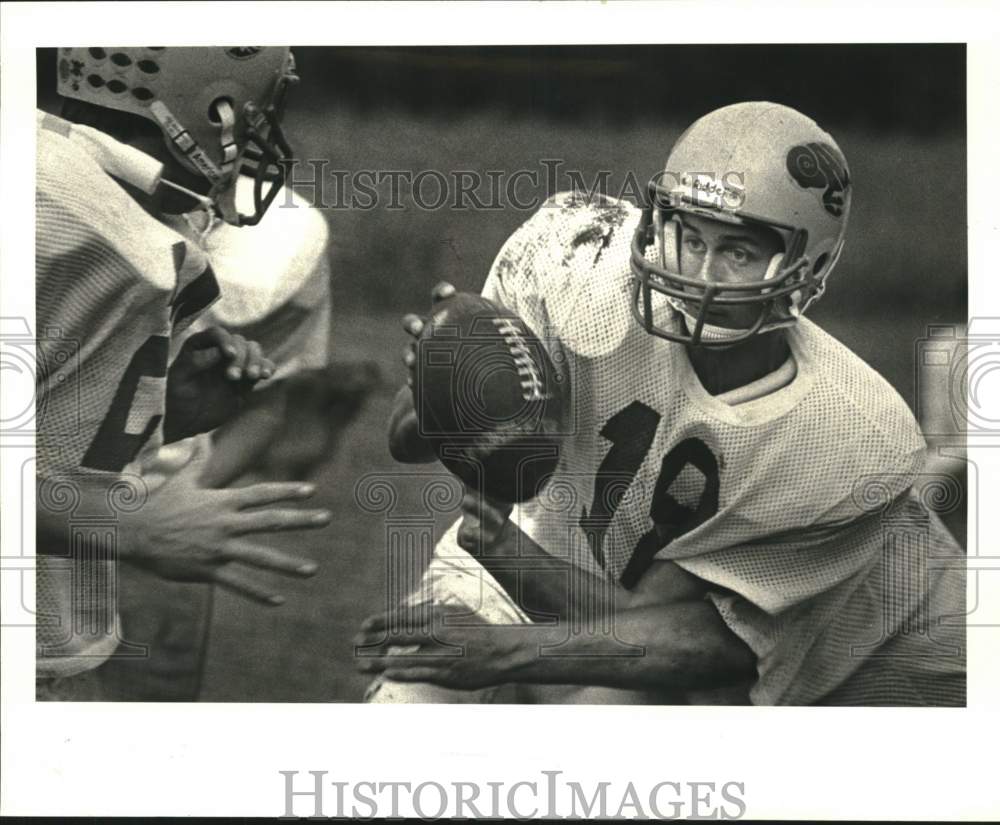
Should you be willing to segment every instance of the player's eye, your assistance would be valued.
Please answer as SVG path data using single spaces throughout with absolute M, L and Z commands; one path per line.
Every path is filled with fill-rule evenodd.
M 754 256 L 747 249 L 740 247 L 732 247 L 727 250 L 727 254 L 732 261 L 737 265 L 742 266 L 754 261 Z
M 702 239 L 696 236 L 687 235 L 684 240 L 685 247 L 691 252 L 695 254 L 703 254 L 706 250 L 706 245 Z

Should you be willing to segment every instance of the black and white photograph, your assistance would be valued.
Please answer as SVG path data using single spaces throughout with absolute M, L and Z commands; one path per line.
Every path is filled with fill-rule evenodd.
M 999 323 L 984 291 L 996 242 L 995 169 L 975 165 L 995 140 L 995 109 L 981 111 L 996 21 L 982 36 L 842 37 L 792 26 L 776 38 L 672 30 L 696 11 L 673 4 L 483 4 L 481 14 L 591 21 L 583 36 L 535 28 L 520 38 L 476 27 L 473 4 L 456 4 L 456 34 L 449 37 L 447 4 L 288 4 L 280 23 L 199 29 L 86 25 L 15 49 L 4 39 L 5 177 L 32 194 L 3 220 L 3 661 L 18 661 L 16 692 L 5 672 L 4 738 L 52 728 L 23 753 L 5 745 L 4 762 L 56 789 L 93 737 L 136 737 L 114 762 L 153 747 L 171 776 L 203 777 L 155 800 L 125 764 L 117 801 L 83 780 L 36 811 L 20 792 L 6 813 L 338 816 L 735 818 L 765 816 L 990 818 L 982 765 L 938 767 L 936 758 L 996 718 L 990 684 L 975 691 L 974 649 L 995 649 L 997 587 L 990 510 Z M 778 802 L 767 760 L 793 763 L 800 789 L 860 776 L 857 800 Z M 979 788 L 968 800 L 916 804 L 920 783 L 964 775 Z M 242 780 L 229 797 L 197 789 L 220 754 Z M 591 773 L 585 752 L 615 761 L 616 744 L 644 767 Z M 508 759 L 487 784 L 478 778 L 501 741 Z M 8 105 L 12 71 L 20 72 L 17 127 Z M 403 21 L 421 19 L 430 27 L 408 39 Z M 309 23 L 345 17 L 344 33 Z M 11 161 L 13 133 L 31 152 Z M 135 4 L 159 18 L 170 4 Z

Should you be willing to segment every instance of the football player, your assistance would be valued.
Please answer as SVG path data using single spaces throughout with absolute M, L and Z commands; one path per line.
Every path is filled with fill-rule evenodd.
M 806 116 L 781 104 L 750 102 L 723 107 L 699 119 L 678 139 L 644 209 L 613 198 L 557 194 L 510 238 L 495 260 L 482 293 L 522 317 L 569 372 L 573 394 L 559 468 L 542 495 L 515 508 L 468 493 L 465 518 L 442 537 L 422 586 L 402 609 L 367 619 L 358 637 L 360 669 L 381 674 L 368 693 L 372 701 L 488 701 L 513 682 L 538 701 L 747 701 L 757 704 L 963 705 L 964 701 L 964 553 L 915 489 L 926 447 L 909 408 L 883 378 L 802 314 L 822 295 L 844 243 L 853 190 L 848 165 L 834 139 Z M 434 452 L 419 436 L 412 401 L 404 387 L 391 422 L 390 446 L 398 460 L 429 460 Z M 404 322 L 411 335 L 420 334 L 422 320 L 410 315 Z M 440 644 L 463 646 L 465 655 L 441 655 Z M 542 558 L 549 564 L 545 576 L 527 571 Z
M 289 148 L 279 127 L 285 88 L 297 78 L 288 48 L 103 48 L 59 49 L 59 92 L 66 100 L 62 117 L 38 112 L 36 280 L 39 370 L 37 379 L 38 573 L 37 674 L 43 679 L 41 695 L 82 698 L 80 690 L 50 681 L 91 671 L 107 659 L 122 640 L 116 613 L 116 558 L 127 559 L 169 580 L 215 582 L 267 605 L 283 601 L 272 586 L 257 583 L 243 565 L 304 577 L 316 571 L 313 561 L 279 551 L 252 538 L 258 532 L 322 527 L 329 522 L 329 512 L 283 506 L 310 497 L 313 487 L 299 483 L 259 484 L 233 490 L 207 489 L 202 478 L 208 451 L 202 436 L 237 413 L 256 384 L 272 376 L 276 368 L 257 343 L 212 325 L 181 342 L 183 333 L 220 295 L 209 257 L 187 214 L 197 207 L 205 212 L 204 229 L 219 218 L 234 226 L 257 225 L 283 185 Z M 235 200 L 238 176 L 250 170 L 254 182 L 250 210 L 240 213 Z M 110 525 L 106 531 L 76 528 L 96 521 Z

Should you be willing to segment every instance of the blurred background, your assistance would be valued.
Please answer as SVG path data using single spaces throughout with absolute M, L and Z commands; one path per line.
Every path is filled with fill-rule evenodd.
M 331 529 L 280 541 L 322 563 L 313 580 L 288 582 L 284 607 L 268 610 L 199 586 L 134 588 L 123 596 L 133 635 L 149 641 L 149 659 L 112 661 L 103 671 L 110 690 L 124 700 L 283 701 L 359 701 L 367 680 L 353 672 L 351 638 L 363 618 L 386 607 L 387 516 L 362 506 L 356 486 L 366 478 L 401 474 L 393 516 L 419 514 L 427 468 L 400 467 L 389 458 L 384 435 L 392 395 L 403 381 L 401 313 L 426 309 L 430 287 L 442 279 L 477 292 L 501 244 L 530 214 L 511 201 L 539 201 L 572 185 L 570 170 L 589 188 L 606 171 L 605 193 L 617 196 L 630 177 L 642 183 L 660 170 L 675 139 L 697 117 L 721 105 L 755 98 L 797 107 L 834 135 L 848 159 L 854 186 L 851 223 L 842 260 L 810 316 L 884 375 L 914 409 L 919 388 L 915 354 L 930 325 L 962 324 L 967 316 L 965 51 L 962 45 L 871 45 L 428 48 L 294 48 L 302 81 L 291 93 L 284 128 L 300 159 L 297 188 L 329 221 L 335 358 L 377 363 L 382 377 L 360 408 L 338 418 L 336 438 L 325 442 L 306 427 L 297 436 L 308 448 L 313 438 L 325 451 L 314 473 L 319 502 L 337 514 Z M 441 198 L 436 176 L 427 175 L 418 198 L 406 182 L 367 186 L 379 196 L 341 185 L 363 172 L 441 172 L 450 183 L 457 169 L 479 174 L 484 184 L 474 192 L 489 209 L 474 208 L 472 199 Z M 38 50 L 39 103 L 55 111 L 55 50 Z M 518 170 L 535 171 L 539 182 L 524 177 L 513 193 L 489 189 L 490 171 L 508 177 Z M 964 507 L 950 514 L 949 524 L 964 538 Z M 455 516 L 445 512 L 432 516 L 437 531 Z M 314 169 L 323 169 L 322 186 L 308 185 Z

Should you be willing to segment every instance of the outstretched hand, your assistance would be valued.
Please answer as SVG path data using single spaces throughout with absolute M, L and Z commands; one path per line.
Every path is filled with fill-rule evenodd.
M 261 585 L 247 572 L 246 566 L 297 577 L 310 577 L 318 567 L 311 559 L 279 550 L 251 537 L 257 534 L 321 528 L 331 523 L 331 512 L 321 509 L 299 509 L 283 505 L 308 499 L 315 492 L 312 484 L 285 482 L 261 483 L 241 488 L 207 489 L 199 481 L 208 455 L 201 443 L 187 460 L 171 460 L 170 448 L 144 468 L 143 477 L 150 492 L 144 507 L 122 517 L 122 557 L 168 580 L 217 583 L 243 596 L 268 605 L 281 605 L 285 600 L 272 585 Z
M 536 645 L 531 644 L 530 627 L 522 625 L 493 625 L 484 623 L 468 613 L 468 609 L 423 603 L 370 617 L 364 621 L 354 640 L 357 670 L 369 674 L 381 674 L 396 681 L 427 682 L 457 689 L 470 690 L 502 684 L 516 680 L 517 667 L 534 659 Z

